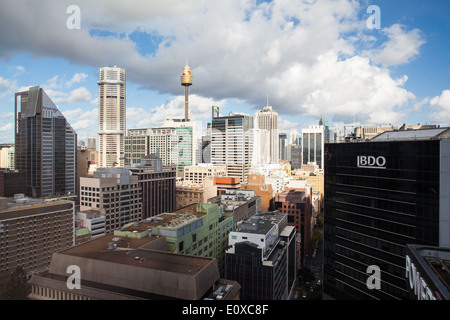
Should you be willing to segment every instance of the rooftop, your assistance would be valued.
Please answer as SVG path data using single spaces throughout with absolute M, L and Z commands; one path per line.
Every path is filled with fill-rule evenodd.
M 397 141 L 420 140 L 427 140 L 446 139 L 450 138 L 450 128 L 434 128 L 432 129 L 424 129 L 400 130 L 388 131 L 384 132 L 373 138 L 369 141 L 375 142 L 386 141 Z

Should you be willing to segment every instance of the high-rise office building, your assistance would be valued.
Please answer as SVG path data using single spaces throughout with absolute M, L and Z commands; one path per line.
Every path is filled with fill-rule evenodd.
M 268 146 L 270 157 L 270 163 L 278 163 L 279 157 L 279 146 L 278 148 L 279 140 L 279 122 L 278 113 L 273 110 L 271 106 L 265 106 L 262 111 L 257 112 L 257 123 L 258 129 L 268 130 L 269 134 L 269 141 Z
M 186 166 L 190 166 L 195 165 L 196 157 L 196 123 L 187 119 L 168 119 L 163 122 L 161 129 L 175 128 L 176 137 L 177 137 L 176 149 L 171 150 L 176 152 L 176 162 L 178 174 L 181 178 L 183 175 L 185 165 Z
M 325 127 L 321 125 L 315 125 L 308 128 L 302 129 L 302 150 L 301 148 L 302 156 L 302 164 L 317 164 L 319 167 L 319 169 L 324 169 L 324 156 L 325 134 Z
M 76 173 L 77 135 L 65 118 L 43 89 L 37 86 L 31 88 L 27 91 L 20 92 L 15 94 L 15 134 L 16 170 L 25 174 L 25 193 L 32 197 L 44 197 L 50 195 L 76 193 Z
M 279 160 L 288 160 L 287 157 L 287 151 L 288 139 L 287 134 L 283 133 L 280 133 L 279 136 Z
M 105 232 L 108 234 L 128 223 L 141 220 L 142 218 L 142 190 L 139 185 L 138 176 L 135 175 L 127 168 L 116 167 L 118 168 L 99 168 L 94 174 L 93 178 L 85 177 L 80 177 L 80 210 L 83 211 L 104 209 L 105 221 Z
M 221 116 L 213 117 L 212 122 L 211 161 L 213 165 L 225 165 L 227 168 L 227 176 L 235 178 L 240 178 L 241 182 L 245 182 L 251 166 L 251 162 L 253 154 L 253 117 L 246 115 L 235 115 L 231 114 L 228 116 Z
M 178 137 L 176 128 L 169 128 L 156 128 L 134 129 L 128 130 L 128 134 L 125 138 L 125 165 L 140 164 L 142 159 L 147 156 L 154 154 L 157 155 L 161 159 L 164 166 L 176 166 L 178 163 Z
M 115 66 L 113 67 L 106 67 L 100 68 L 99 81 L 98 80 L 99 90 L 99 129 L 98 133 L 99 137 L 99 163 L 98 167 L 112 167 L 117 166 L 124 167 L 125 145 L 124 141 L 126 130 L 126 74 L 125 69 Z
M 437 129 L 394 131 L 386 132 L 366 142 L 354 143 L 334 143 L 326 144 L 324 227 L 324 296 L 336 299 L 408 299 L 410 293 L 405 281 L 407 244 L 426 246 L 450 247 L 450 195 L 448 191 L 450 186 L 450 128 L 438 128 Z M 379 288 L 368 287 L 367 283 L 373 272 L 367 272 L 370 265 L 379 268 Z
M 133 164 L 129 169 L 134 175 L 138 177 L 139 185 L 142 190 L 142 217 L 143 219 L 151 217 L 164 212 L 171 212 L 175 210 L 176 202 L 176 166 L 163 166 L 162 160 L 154 156 L 148 156 L 143 158 L 139 164 Z

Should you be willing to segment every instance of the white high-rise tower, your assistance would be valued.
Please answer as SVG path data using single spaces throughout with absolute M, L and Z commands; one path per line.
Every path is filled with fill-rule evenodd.
M 272 106 L 265 106 L 262 111 L 259 111 L 256 116 L 257 116 L 257 121 L 258 129 L 263 129 L 269 131 L 269 145 L 270 163 L 278 163 L 279 157 L 279 142 L 278 121 L 279 123 L 278 117 L 278 113 L 272 110 Z
M 99 129 L 98 133 L 99 137 L 99 167 L 105 167 L 124 166 L 124 159 L 125 145 L 124 140 L 126 132 L 126 74 L 125 69 L 115 66 L 100 68 L 99 81 L 98 80 L 99 90 Z

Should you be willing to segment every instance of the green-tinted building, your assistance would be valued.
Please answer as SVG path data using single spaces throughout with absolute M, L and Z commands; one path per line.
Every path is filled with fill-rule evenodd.
M 184 254 L 215 258 L 217 261 L 220 273 L 223 274 L 225 265 L 225 254 L 228 244 L 228 234 L 231 232 L 233 224 L 233 218 L 224 216 L 223 212 L 220 212 L 218 204 L 202 203 L 191 205 L 180 209 L 171 213 L 163 213 L 149 218 L 138 223 L 131 223 L 120 230 L 122 237 L 127 231 L 130 238 L 134 238 L 151 234 L 157 236 L 165 236 L 170 251 Z

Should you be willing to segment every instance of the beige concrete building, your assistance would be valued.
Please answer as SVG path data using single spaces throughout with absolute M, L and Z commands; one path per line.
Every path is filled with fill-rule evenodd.
M 0 273 L 13 271 L 18 266 L 22 267 L 28 274 L 34 272 L 43 270 L 49 267 L 53 252 L 71 247 L 75 244 L 75 205 L 73 201 L 62 199 L 34 199 L 16 196 L 16 199 L 12 198 L 0 198 Z
M 256 120 L 258 129 L 263 129 L 269 131 L 269 140 L 268 147 L 269 145 L 270 163 L 278 163 L 279 157 L 279 120 L 278 113 L 272 110 L 272 106 L 265 106 L 262 111 L 259 111 L 256 116 Z
M 265 176 L 258 174 L 249 174 L 247 179 L 247 183 L 241 185 L 241 188 L 247 190 L 253 190 L 255 193 L 255 195 L 261 197 L 261 211 L 272 211 L 272 206 L 274 194 L 273 192 L 272 185 L 265 182 Z
M 214 183 L 213 178 L 207 178 L 201 183 L 194 183 L 187 180 L 177 183 L 176 188 L 176 209 L 182 208 L 191 204 L 200 203 L 207 203 L 208 199 L 217 196 L 217 187 Z
M 239 299 L 240 286 L 237 282 L 220 279 L 216 259 L 198 256 L 169 253 L 165 236 L 148 235 L 148 229 L 144 237 L 135 236 L 142 231 L 130 229 L 128 233 L 114 234 L 105 236 L 54 254 L 53 255 L 49 271 L 32 277 L 30 281 L 32 291 L 28 298 L 40 300 L 216 300 L 234 300 Z M 72 273 L 67 272 L 69 266 L 78 266 L 81 281 L 78 289 L 73 289 L 67 284 Z M 77 284 L 74 279 L 72 284 Z
M 226 177 L 226 166 L 214 166 L 211 164 L 200 164 L 196 166 L 190 166 L 184 167 L 184 180 L 188 180 L 194 183 L 202 183 L 206 178 L 211 177 Z
M 142 192 L 138 181 L 138 177 L 131 174 L 129 170 L 125 168 L 100 168 L 94 173 L 94 177 L 80 177 L 80 211 L 94 210 L 104 209 L 105 217 L 105 231 L 107 235 L 127 223 L 142 219 Z

